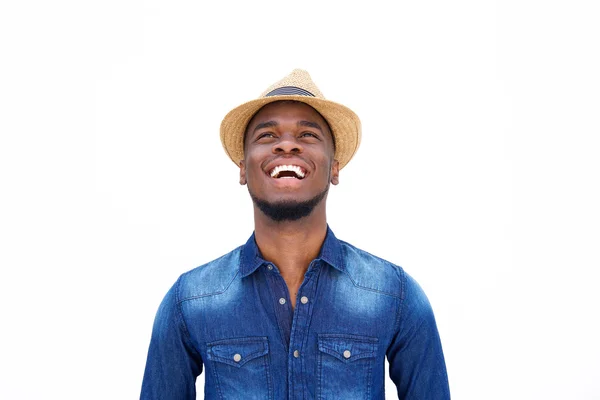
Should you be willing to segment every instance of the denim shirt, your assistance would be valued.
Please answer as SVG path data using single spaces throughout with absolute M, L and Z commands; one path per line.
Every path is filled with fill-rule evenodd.
M 276 265 L 262 259 L 253 234 L 245 245 L 209 263 L 181 275 L 162 301 L 155 318 L 140 399 L 196 399 L 195 379 L 205 369 L 205 399 L 247 400 L 252 399 L 384 399 L 384 359 L 388 357 L 390 377 L 396 385 L 399 399 L 450 399 L 443 352 L 432 309 L 425 294 L 416 282 L 399 267 L 337 239 L 329 228 L 319 256 L 311 262 L 298 292 L 295 309 L 291 307 L 287 286 Z

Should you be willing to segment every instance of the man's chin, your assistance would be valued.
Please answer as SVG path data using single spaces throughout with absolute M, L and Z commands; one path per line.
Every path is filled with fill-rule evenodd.
M 254 203 L 261 211 L 264 214 L 271 219 L 276 222 L 291 221 L 295 221 L 310 215 L 314 209 L 326 196 L 328 191 L 328 186 L 326 189 L 312 198 L 304 201 L 299 201 L 296 199 L 281 199 L 274 201 L 269 201 L 259 198 L 253 194 L 249 187 L 248 189 L 251 197 Z

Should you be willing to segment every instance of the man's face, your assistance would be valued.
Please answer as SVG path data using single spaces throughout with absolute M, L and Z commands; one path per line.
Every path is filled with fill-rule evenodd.
M 312 107 L 300 102 L 274 102 L 263 107 L 252 119 L 247 128 L 245 140 L 245 158 L 240 164 L 240 184 L 247 184 L 251 197 L 260 209 L 275 220 L 293 220 L 308 215 L 317 204 L 325 198 L 330 184 L 338 184 L 339 164 L 334 158 L 334 147 L 333 138 L 326 122 Z M 271 214 L 267 207 L 284 208 L 289 209 L 283 214 Z

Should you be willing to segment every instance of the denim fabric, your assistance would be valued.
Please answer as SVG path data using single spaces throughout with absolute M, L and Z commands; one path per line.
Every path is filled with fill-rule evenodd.
M 391 379 L 395 382 L 400 399 L 450 399 L 443 353 L 433 313 L 427 298 L 417 283 L 399 267 L 337 239 L 329 229 L 318 258 L 312 261 L 297 295 L 297 306 L 292 309 L 286 285 L 276 266 L 262 259 L 253 234 L 245 245 L 218 259 L 181 275 L 162 302 L 155 318 L 140 399 L 195 399 L 195 379 L 205 369 L 205 399 L 295 399 L 384 399 L 384 357 L 389 358 Z

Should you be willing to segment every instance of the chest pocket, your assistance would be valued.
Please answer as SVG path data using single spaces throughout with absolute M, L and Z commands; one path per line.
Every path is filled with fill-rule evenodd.
M 372 384 L 372 372 L 377 352 L 377 338 L 362 336 L 342 334 L 319 334 L 318 339 L 318 400 L 339 399 L 370 399 Z
M 273 400 L 273 386 L 270 368 L 269 351 L 269 345 L 267 337 L 246 337 L 216 341 L 207 344 L 207 354 L 212 366 L 214 382 L 221 399 L 234 400 L 238 399 Z

